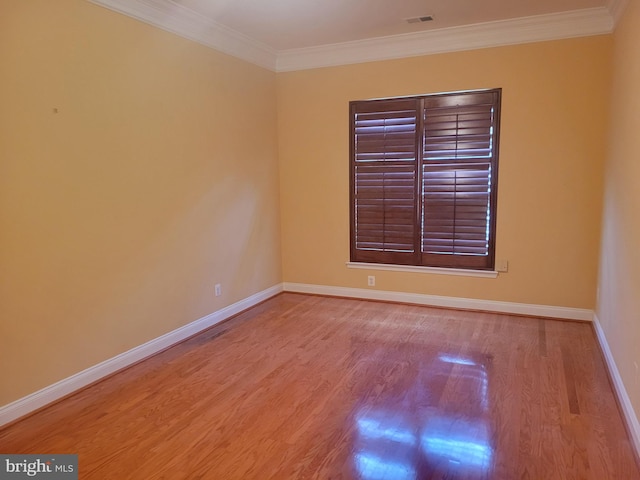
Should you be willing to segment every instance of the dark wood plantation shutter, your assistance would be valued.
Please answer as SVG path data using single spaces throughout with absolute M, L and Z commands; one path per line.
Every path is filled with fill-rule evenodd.
M 364 262 L 480 269 L 492 269 L 494 265 L 496 198 L 500 94 L 498 90 L 469 92 L 385 100 L 351 102 L 351 261 Z
M 353 261 L 386 263 L 413 264 L 420 258 L 416 242 L 417 235 L 416 184 L 419 174 L 417 166 L 418 146 L 417 136 L 419 111 L 417 99 L 400 99 L 402 100 L 351 102 L 351 147 L 352 157 L 351 180 L 351 216 L 352 240 L 351 255 Z
M 495 217 L 497 174 L 497 156 L 500 91 L 491 91 L 432 96 L 424 98 L 423 119 L 424 146 L 422 160 L 422 185 L 423 207 L 421 248 L 423 265 L 484 269 L 492 269 L 494 265 Z

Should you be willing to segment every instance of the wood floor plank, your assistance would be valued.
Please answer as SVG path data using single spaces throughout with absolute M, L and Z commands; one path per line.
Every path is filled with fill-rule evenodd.
M 280 295 L 236 317 L 0 431 L 0 450 L 4 453 L 78 453 L 81 479 L 243 479 L 359 479 L 363 480 L 484 479 L 640 479 L 640 473 L 590 324 L 286 293 Z

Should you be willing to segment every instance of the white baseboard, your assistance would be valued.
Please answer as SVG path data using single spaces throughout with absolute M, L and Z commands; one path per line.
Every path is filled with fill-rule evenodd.
M 294 283 L 284 282 L 283 287 L 284 291 L 292 292 L 355 298 L 408 303 L 440 307 L 457 308 L 495 312 L 517 314 L 575 320 L 589 321 L 593 322 L 597 338 L 605 357 L 606 364 L 622 409 L 625 422 L 631 434 L 633 447 L 640 458 L 640 424 L 618 370 L 601 325 L 597 316 L 592 310 L 573 308 L 494 301 L 398 292 Z
M 593 310 L 586 309 L 507 302 L 431 295 L 379 290 L 292 283 L 284 282 L 284 291 L 344 297 L 417 304 L 423 305 L 484 311 L 565 319 L 587 321 L 593 321 Z
M 478 310 L 587 321 L 593 321 L 593 314 L 591 310 L 571 308 L 460 298 L 375 290 L 292 283 L 284 283 L 273 286 L 157 338 L 89 368 L 0 408 L 0 426 L 13 421 L 84 387 L 165 349 L 271 297 L 283 291 L 409 303 L 433 306 Z
M 153 355 L 206 329 L 283 291 L 282 284 L 278 284 L 201 318 L 148 342 L 98 364 L 0 408 L 0 426 L 9 423 L 88 385 Z
M 597 339 L 604 354 L 606 366 L 608 370 L 620 404 L 623 412 L 624 419 L 632 438 L 633 445 L 638 456 L 640 457 L 640 423 L 632 405 L 614 359 L 613 355 L 607 342 L 605 334 L 598 317 L 595 313 L 593 320 Z

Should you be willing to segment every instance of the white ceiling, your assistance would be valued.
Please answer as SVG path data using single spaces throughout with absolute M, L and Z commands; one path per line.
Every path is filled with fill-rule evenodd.
M 608 0 L 172 0 L 177 4 L 190 9 L 268 46 L 277 51 L 338 43 L 464 25 L 607 6 Z M 435 19 L 429 23 L 408 24 L 404 19 L 432 15 Z
M 286 71 L 505 45 L 611 33 L 628 0 L 87 0 L 274 71 Z M 409 24 L 406 19 L 432 15 L 434 20 L 430 22 Z

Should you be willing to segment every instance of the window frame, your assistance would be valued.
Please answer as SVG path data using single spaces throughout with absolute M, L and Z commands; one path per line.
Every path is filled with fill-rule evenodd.
M 446 269 L 465 269 L 477 271 L 494 271 L 495 264 L 498 170 L 502 88 L 486 89 L 413 96 L 351 101 L 349 105 L 350 145 L 350 263 L 397 265 L 403 265 L 417 267 L 432 267 Z M 475 106 L 474 101 L 483 102 L 476 105 L 486 105 L 485 99 L 491 97 L 491 132 L 489 136 L 491 144 L 489 166 L 487 171 L 488 183 L 488 214 L 486 246 L 486 254 L 423 252 L 426 227 L 423 231 L 423 209 L 427 208 L 434 212 L 434 207 L 425 207 L 423 176 L 429 168 L 424 142 L 426 138 L 424 121 L 426 115 L 438 108 L 452 108 L 463 109 L 470 106 Z M 401 105 L 405 107 L 409 103 L 415 104 L 414 163 L 413 185 L 414 195 L 411 215 L 413 220 L 410 232 L 403 232 L 406 238 L 409 234 L 413 239 L 413 251 L 400 253 L 394 251 L 356 248 L 358 239 L 356 218 L 357 214 L 356 178 L 358 165 L 368 165 L 356 160 L 356 114 L 365 114 L 370 110 L 378 113 L 386 105 Z M 450 162 L 450 171 L 455 171 L 454 182 L 458 186 L 457 173 L 462 170 L 457 158 L 458 138 L 463 138 L 463 134 L 457 134 L 462 130 L 456 130 L 456 158 Z M 453 103 L 458 102 L 455 106 L 441 107 Z M 458 199 L 456 187 L 454 205 Z M 455 213 L 452 217 L 455 231 Z M 380 164 L 387 165 L 385 160 Z M 476 220 L 475 227 L 480 225 Z

